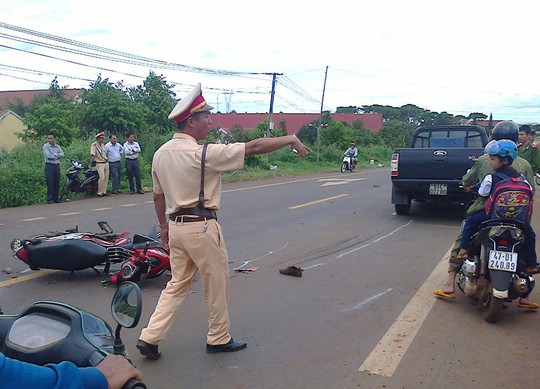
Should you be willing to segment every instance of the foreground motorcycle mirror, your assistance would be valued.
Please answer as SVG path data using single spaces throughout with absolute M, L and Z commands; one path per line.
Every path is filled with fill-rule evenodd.
M 126 328 L 134 328 L 138 323 L 141 315 L 142 307 L 142 294 L 138 285 L 134 282 L 126 281 L 121 284 L 113 297 L 111 305 L 112 315 L 119 325 Z

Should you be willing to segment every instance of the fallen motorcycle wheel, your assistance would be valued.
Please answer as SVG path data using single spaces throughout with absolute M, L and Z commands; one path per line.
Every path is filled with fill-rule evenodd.
M 501 299 L 490 296 L 489 301 L 487 308 L 488 309 L 485 317 L 485 321 L 490 323 L 494 323 L 498 320 L 503 309 L 503 302 Z
M 62 189 L 59 195 L 58 201 L 59 200 L 61 202 L 63 201 L 67 194 L 70 190 L 70 185 L 66 184 Z

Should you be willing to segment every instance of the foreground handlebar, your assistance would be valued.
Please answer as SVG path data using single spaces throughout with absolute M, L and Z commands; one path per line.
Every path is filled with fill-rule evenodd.
M 135 379 L 130 379 L 123 387 L 123 389 L 139 389 L 137 388 L 143 389 L 147 389 L 147 387 L 143 382 L 134 380 Z

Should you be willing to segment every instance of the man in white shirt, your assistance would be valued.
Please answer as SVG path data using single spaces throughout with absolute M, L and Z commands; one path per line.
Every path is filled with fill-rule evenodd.
M 140 174 L 140 170 L 138 158 L 141 151 L 139 144 L 135 140 L 134 134 L 130 131 L 127 135 L 127 140 L 123 145 L 125 157 L 126 166 L 126 170 L 130 188 L 130 194 L 145 194 L 142 190 Z

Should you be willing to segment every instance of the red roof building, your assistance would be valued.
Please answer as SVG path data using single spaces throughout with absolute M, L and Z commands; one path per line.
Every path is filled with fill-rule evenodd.
M 239 126 L 244 130 L 253 130 L 259 122 L 268 122 L 269 118 L 269 114 L 265 113 L 212 113 L 210 116 L 212 123 L 210 127 L 214 129 L 222 129 L 228 133 L 232 127 Z M 295 134 L 304 126 L 313 123 L 317 123 L 321 115 L 317 113 L 273 113 L 272 120 L 276 129 L 282 127 L 283 123 L 288 135 Z M 377 132 L 382 129 L 383 119 L 383 114 L 365 114 L 340 113 L 336 114 L 329 114 L 332 119 L 343 123 L 351 124 L 359 120 L 363 122 L 365 128 L 370 131 Z
M 29 106 L 34 97 L 39 94 L 45 94 L 49 92 L 49 89 L 42 90 L 29 90 L 7 91 L 0 91 L 0 112 L 8 109 L 8 103 L 16 104 L 19 98 L 24 106 Z M 83 89 L 63 89 L 64 93 L 64 97 L 67 99 L 75 98 Z

